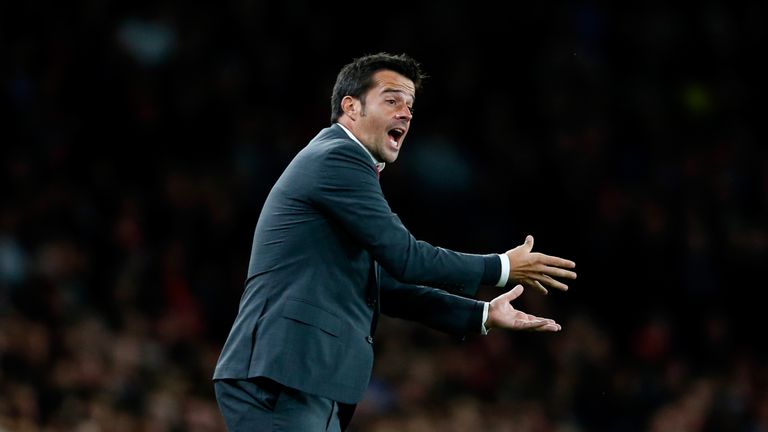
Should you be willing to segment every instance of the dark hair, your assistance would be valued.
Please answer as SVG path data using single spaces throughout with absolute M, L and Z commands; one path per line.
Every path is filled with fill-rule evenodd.
M 412 81 L 417 91 L 426 77 L 422 71 L 420 65 L 412 58 L 405 54 L 395 55 L 382 52 L 377 54 L 367 55 L 356 59 L 342 68 L 337 77 L 331 99 L 331 123 L 335 122 L 342 116 L 341 101 L 347 95 L 360 99 L 373 85 L 372 76 L 377 72 L 383 70 L 391 70 L 404 76 Z

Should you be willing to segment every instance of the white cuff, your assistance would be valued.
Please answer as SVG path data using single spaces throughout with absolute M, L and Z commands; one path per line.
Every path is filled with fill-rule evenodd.
M 500 278 L 495 287 L 504 287 L 507 283 L 509 276 L 510 268 L 510 264 L 509 259 L 506 254 L 498 254 L 501 262 L 501 273 Z
M 484 302 L 484 308 L 482 321 L 481 332 L 482 335 L 486 335 L 488 333 L 488 329 L 486 329 L 485 324 L 488 318 L 489 312 L 489 302 Z

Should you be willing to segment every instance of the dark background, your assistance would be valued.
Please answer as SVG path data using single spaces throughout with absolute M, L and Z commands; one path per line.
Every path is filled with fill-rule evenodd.
M 630 6 L 596 2 L 539 2 L 523 6 L 454 2 L 436 4 L 322 5 L 309 1 L 259 2 L 242 0 L 206 4 L 182 2 L 6 2 L 0 5 L 1 198 L 0 203 L 0 431 L 223 431 L 210 383 L 214 363 L 236 313 L 256 221 L 266 193 L 290 160 L 330 120 L 330 94 L 338 70 L 356 56 L 383 51 L 413 55 L 430 76 L 417 98 L 414 121 L 399 160 L 382 172 L 382 184 L 391 205 L 417 238 L 465 252 L 504 252 L 534 234 L 534 250 L 575 260 L 579 276 L 567 293 L 525 293 L 516 307 L 557 319 L 565 328 L 556 334 L 502 332 L 460 341 L 415 324 L 385 319 L 377 335 L 377 363 L 371 387 L 353 422 L 353 431 L 758 431 L 768 428 L 768 367 L 764 335 L 763 272 L 768 261 L 768 152 L 760 116 L 765 96 L 765 4 L 704 1 L 692 8 L 651 1 Z M 488 301 L 502 291 L 484 287 L 479 296 Z

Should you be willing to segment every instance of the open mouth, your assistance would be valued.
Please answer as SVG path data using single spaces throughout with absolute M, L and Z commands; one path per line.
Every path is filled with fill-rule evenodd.
M 390 130 L 389 129 L 388 134 L 392 143 L 396 148 L 400 141 L 400 140 L 405 133 L 405 130 L 401 128 L 394 128 Z

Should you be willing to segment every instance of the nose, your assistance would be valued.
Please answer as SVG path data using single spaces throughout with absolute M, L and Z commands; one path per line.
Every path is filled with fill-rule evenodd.
M 403 120 L 410 121 L 412 117 L 412 114 L 410 108 L 406 105 L 402 105 L 396 114 L 396 118 L 399 119 Z

